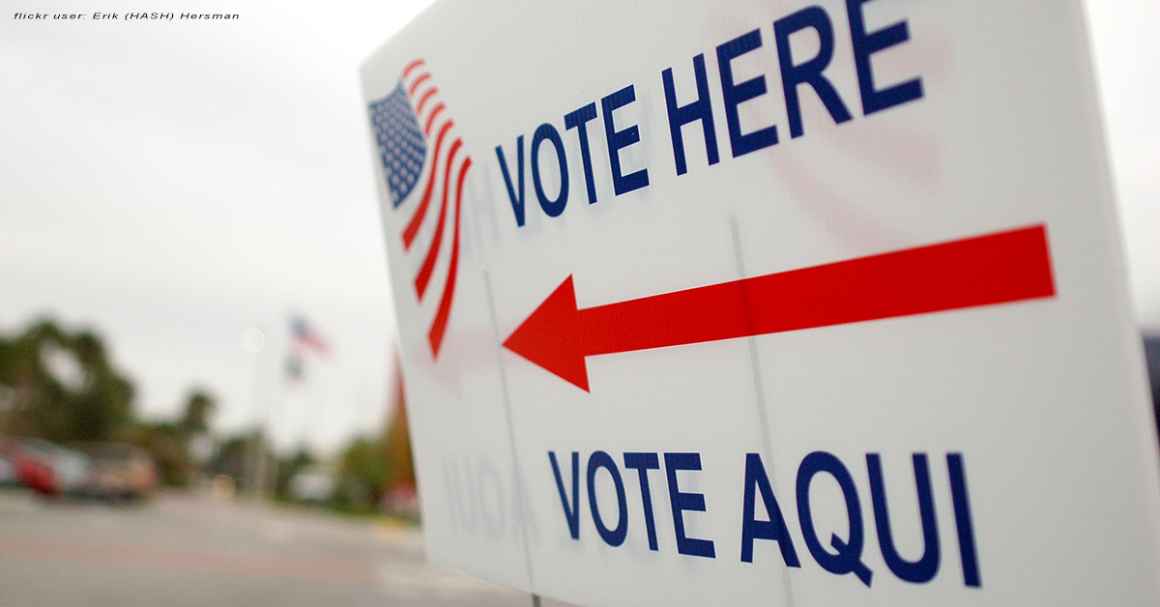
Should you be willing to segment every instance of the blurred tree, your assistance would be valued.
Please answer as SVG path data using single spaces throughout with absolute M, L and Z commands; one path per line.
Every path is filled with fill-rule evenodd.
M 205 389 L 197 388 L 192 390 L 187 398 L 179 425 L 182 432 L 189 438 L 199 434 L 203 434 L 209 431 L 209 421 L 216 409 L 216 401 Z
M 148 452 L 154 461 L 162 484 L 171 487 L 188 487 L 196 477 L 196 468 L 189 453 L 186 437 L 178 423 L 161 422 L 159 423 L 140 423 L 124 434 L 122 438 L 137 445 Z
M 163 484 L 172 487 L 189 487 L 198 476 L 198 463 L 193 456 L 191 446 L 194 440 L 201 438 L 208 432 L 211 417 L 216 408 L 216 401 L 205 388 L 195 388 L 189 392 L 181 414 L 176 422 L 139 422 L 121 435 L 122 439 L 136 444 L 146 450 L 153 457 Z
M 100 337 L 91 331 L 69 332 L 50 319 L 33 322 L 24 332 L 12 337 L 0 337 L 0 382 L 11 390 L 11 401 L 6 409 L 3 429 L 9 433 L 42 437 L 59 442 L 109 440 L 129 426 L 133 418 L 132 403 L 134 391 L 131 381 L 115 367 Z
M 252 465 L 252 446 L 259 443 L 264 445 L 264 440 L 252 433 L 240 433 L 221 440 L 217 445 L 207 464 L 208 471 L 212 474 L 229 476 L 235 479 L 239 485 L 248 478 L 248 474 Z
M 219 441 L 213 449 L 205 466 L 206 472 L 212 475 L 222 475 L 231 477 L 239 489 L 250 492 L 257 492 L 267 485 L 263 482 L 259 482 L 259 477 L 263 474 L 270 475 L 271 471 L 260 463 L 264 461 L 274 461 L 276 455 L 262 430 L 255 429 L 236 434 Z
M 279 459 L 277 469 L 277 477 L 275 485 L 276 496 L 284 499 L 290 497 L 290 485 L 294 477 L 304 469 L 316 463 L 315 459 L 307 449 L 301 448 L 288 457 Z
M 382 440 L 360 437 L 352 441 L 341 454 L 335 491 L 335 505 L 341 509 L 354 512 L 369 512 L 378 510 L 386 483 L 388 468 L 386 453 Z

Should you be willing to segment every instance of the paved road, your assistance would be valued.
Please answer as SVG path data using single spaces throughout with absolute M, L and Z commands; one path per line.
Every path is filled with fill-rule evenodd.
M 45 504 L 23 493 L 0 492 L 0 607 L 112 606 L 311 606 L 529 606 L 529 596 L 434 568 L 424 563 L 421 537 L 415 530 L 342 520 L 312 513 L 278 510 L 195 496 L 165 496 L 141 507 L 116 508 L 91 504 Z

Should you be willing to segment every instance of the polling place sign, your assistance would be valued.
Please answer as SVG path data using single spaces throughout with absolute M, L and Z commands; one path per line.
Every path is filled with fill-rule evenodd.
M 428 550 L 432 560 L 498 582 L 574 603 L 610 605 L 837 605 L 1154 604 L 1160 594 L 1160 474 L 1138 338 L 1133 327 L 1082 8 L 1077 0 L 992 2 L 849 0 L 842 2 L 439 2 L 376 51 L 363 66 L 362 77 L 393 289 Z

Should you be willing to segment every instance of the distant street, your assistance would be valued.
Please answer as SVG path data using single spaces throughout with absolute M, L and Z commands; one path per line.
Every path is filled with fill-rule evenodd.
M 426 565 L 420 535 L 416 530 L 340 519 L 307 512 L 273 509 L 196 496 L 165 496 L 139 507 L 118 508 L 86 503 L 44 503 L 23 492 L 1 491 L 0 496 L 0 607 L 108 606 L 286 606 L 530 606 L 529 596 Z

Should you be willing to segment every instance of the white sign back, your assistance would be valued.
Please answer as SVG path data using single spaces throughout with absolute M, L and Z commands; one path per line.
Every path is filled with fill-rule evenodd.
M 438 3 L 370 57 L 363 70 L 429 552 L 434 560 L 498 582 L 570 602 L 615 605 L 777 604 L 781 605 L 1152 604 L 1160 594 L 1160 474 L 1137 334 L 1132 325 L 1081 4 L 1077 3 L 851 0 L 819 3 Z

